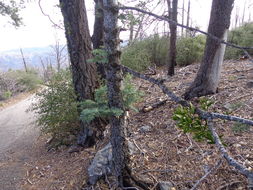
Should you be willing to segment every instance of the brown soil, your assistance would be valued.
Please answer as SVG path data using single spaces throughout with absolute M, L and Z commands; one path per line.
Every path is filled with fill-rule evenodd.
M 160 181 L 168 181 L 172 183 L 176 189 L 189 189 L 198 180 L 204 175 L 206 170 L 212 168 L 221 157 L 215 145 L 211 145 L 204 142 L 196 142 L 190 134 L 185 134 L 175 126 L 175 122 L 171 118 L 174 110 L 177 106 L 174 102 L 169 101 L 164 105 L 147 113 L 136 113 L 132 112 L 129 127 L 132 133 L 131 140 L 136 143 L 143 154 L 137 154 L 132 157 L 132 167 L 133 173 L 139 177 L 156 185 Z M 62 147 L 60 150 L 47 152 L 45 147 L 46 137 L 41 137 L 37 143 L 33 152 L 33 159 L 25 165 L 27 173 L 21 185 L 21 189 L 28 190 L 49 190 L 60 189 L 69 190 L 80 189 L 81 186 L 86 184 L 86 169 L 97 151 L 95 147 L 78 153 L 69 154 L 66 147 Z M 253 96 L 252 88 L 247 87 L 247 82 L 253 79 L 253 68 L 252 63 L 245 61 L 242 62 L 234 61 L 225 62 L 219 87 L 219 93 L 207 97 L 215 102 L 211 109 L 213 111 L 224 113 L 251 119 L 253 116 Z M 234 130 L 244 126 L 235 127 L 235 123 L 220 120 L 215 122 L 217 128 L 229 153 L 238 161 L 249 168 L 253 168 L 253 147 L 252 128 L 246 127 L 240 132 Z M 223 160 L 222 165 L 214 172 L 200 185 L 198 189 L 205 190 L 246 189 L 246 179 L 230 166 Z M 175 76 L 169 79 L 166 85 L 178 95 L 182 95 L 194 78 L 199 65 L 195 64 L 182 68 L 177 68 Z M 143 80 L 136 79 L 135 83 L 145 94 L 143 101 L 137 105 L 140 110 L 143 106 L 152 104 L 166 97 L 159 88 Z M 144 124 L 152 127 L 152 131 L 144 133 L 139 130 Z M 165 78 L 166 74 L 161 68 L 155 77 L 160 78 Z M 96 187 L 96 189 L 105 189 L 103 182 Z M 194 99 L 193 103 L 198 102 Z

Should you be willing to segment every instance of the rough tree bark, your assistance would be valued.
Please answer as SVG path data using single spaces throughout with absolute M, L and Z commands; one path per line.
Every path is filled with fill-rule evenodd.
M 130 161 L 128 144 L 126 139 L 127 135 L 127 131 L 126 116 L 123 104 L 123 100 L 121 92 L 122 75 L 123 75 L 120 63 L 119 39 L 118 37 L 119 33 L 119 29 L 117 25 L 118 13 L 117 0 L 103 0 L 104 4 L 104 20 L 105 42 L 105 49 L 108 55 L 108 63 L 106 67 L 106 74 L 108 93 L 109 107 L 119 109 L 124 112 L 119 116 L 110 116 L 111 133 L 111 137 L 110 141 L 112 146 L 112 160 L 113 172 L 116 179 L 117 184 L 115 189 L 127 189 L 131 189 L 130 186 L 136 185 L 142 189 L 148 189 L 144 183 L 139 181 L 132 176 L 129 166 Z
M 170 46 L 168 60 L 168 74 L 169 76 L 173 76 L 175 74 L 176 58 L 176 46 L 177 30 L 177 26 L 170 23 L 169 25 L 170 29 L 170 38 L 169 43 L 170 41 Z M 176 22 L 177 22 L 177 12 L 178 0 L 173 0 L 172 3 L 172 8 L 171 5 L 171 1 L 169 0 L 167 0 L 168 7 L 169 13 L 169 18 Z
M 95 4 L 95 17 L 94 28 L 92 38 L 93 47 L 94 49 L 98 49 L 102 47 L 104 44 L 104 36 L 103 27 L 104 21 L 103 4 L 103 0 L 94 0 Z M 104 65 L 100 64 L 97 64 L 97 69 L 98 73 L 102 79 L 105 79 L 106 77 Z
M 223 60 L 226 45 L 220 43 L 214 40 L 208 36 L 207 38 L 204 55 L 200 68 L 194 81 L 190 87 L 185 93 L 184 96 L 186 99 L 190 99 L 194 97 L 197 97 L 215 93 L 217 91 L 218 83 L 220 78 L 221 68 Z M 213 0 L 211 14 L 209 23 L 208 32 L 209 33 L 221 39 L 226 40 L 227 38 L 227 34 L 230 24 L 230 18 L 233 7 L 234 0 L 222 0 L 224 1 L 217 0 Z
M 122 96 L 121 92 L 122 74 L 120 63 L 119 39 L 118 37 L 119 33 L 119 29 L 117 25 L 118 10 L 116 6 L 117 6 L 117 0 L 104 0 L 104 19 L 105 41 L 105 49 L 108 54 L 108 65 L 106 66 L 108 94 L 109 103 L 109 107 L 124 110 Z M 118 185 L 116 186 L 123 187 L 123 183 L 125 174 L 125 170 L 127 166 L 128 160 L 128 149 L 125 138 L 126 126 L 125 118 L 125 114 L 123 114 L 119 117 L 111 116 L 110 120 L 111 128 L 111 139 L 113 159 L 113 166 L 114 174 L 117 179 Z
M 94 92 L 97 85 L 96 66 L 94 63 L 90 63 L 86 61 L 92 56 L 92 50 L 91 39 L 89 31 L 86 11 L 85 4 L 83 0 L 71 0 L 73 1 L 65 0 L 60 0 L 60 6 L 64 19 L 65 33 L 67 40 L 67 44 L 70 57 L 74 88 L 78 98 L 78 101 L 82 101 L 86 99 L 94 99 Z M 81 121 L 81 130 L 78 139 L 78 145 L 91 145 L 94 141 L 95 137 L 95 133 L 92 129 L 95 124 L 93 123 L 89 126 Z

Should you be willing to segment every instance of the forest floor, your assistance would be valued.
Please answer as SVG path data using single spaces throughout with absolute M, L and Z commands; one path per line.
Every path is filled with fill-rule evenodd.
M 140 152 L 131 157 L 133 173 L 140 178 L 153 183 L 154 187 L 159 181 L 167 181 L 173 184 L 176 189 L 188 189 L 221 159 L 222 165 L 201 183 L 198 189 L 205 190 L 233 190 L 246 189 L 247 182 L 244 176 L 240 175 L 234 168 L 229 166 L 219 153 L 215 145 L 195 141 L 190 134 L 184 134 L 181 130 L 176 127 L 176 123 L 172 118 L 173 112 L 179 106 L 169 100 L 166 104 L 146 113 L 140 112 L 130 112 L 129 128 L 132 134 L 130 140 L 137 145 Z M 47 151 L 45 145 L 47 140 L 47 136 L 41 136 L 34 146 L 34 150 L 30 153 L 33 159 L 25 164 L 26 172 L 19 189 L 30 190 L 77 190 L 87 182 L 87 168 L 101 144 L 77 153 L 68 154 L 68 148 L 63 146 L 56 150 Z M 253 64 L 247 61 L 226 61 L 224 64 L 218 92 L 219 93 L 206 97 L 214 102 L 210 109 L 212 111 L 223 113 L 250 119 L 253 119 L 253 93 L 252 89 L 253 71 Z M 253 168 L 253 129 L 248 126 L 237 124 L 232 122 L 217 120 L 215 123 L 219 134 L 231 156 L 248 168 Z M 185 90 L 194 79 L 199 66 L 197 63 L 186 67 L 176 69 L 176 75 L 166 81 L 166 85 L 179 96 L 183 94 Z M 135 79 L 134 82 L 139 89 L 145 93 L 142 101 L 136 105 L 138 109 L 151 105 L 159 101 L 167 98 L 158 87 L 151 84 L 143 80 Z M 160 68 L 154 78 L 166 78 L 166 69 Z M 105 185 L 102 181 L 95 189 L 106 189 Z M 141 129 L 144 125 L 148 130 L 144 131 Z M 192 103 L 197 104 L 197 98 Z

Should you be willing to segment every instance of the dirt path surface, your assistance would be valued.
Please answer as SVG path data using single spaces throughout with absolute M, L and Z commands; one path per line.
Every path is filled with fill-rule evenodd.
M 32 145 L 38 136 L 39 132 L 38 128 L 36 129 L 34 122 L 35 118 L 35 114 L 26 111 L 34 100 L 34 96 L 30 96 L 23 100 L 0 111 L 0 190 L 18 190 L 17 185 L 24 174 L 25 176 L 24 166 L 26 162 L 30 160 L 29 155 L 32 149 Z

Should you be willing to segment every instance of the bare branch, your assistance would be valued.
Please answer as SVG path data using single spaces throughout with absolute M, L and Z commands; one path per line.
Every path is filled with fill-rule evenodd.
M 200 180 L 198 180 L 190 190 L 194 190 L 197 189 L 197 188 L 209 175 L 217 169 L 219 168 L 222 163 L 222 160 L 219 160 L 215 165 L 214 167 L 213 167 L 207 172 L 206 173 L 204 176 L 202 176 Z
M 129 68 L 125 66 L 121 65 L 123 71 L 127 72 L 135 76 L 136 77 L 146 80 L 152 83 L 157 85 L 163 92 L 164 94 L 168 95 L 171 99 L 173 101 L 180 104 L 185 107 L 190 107 L 190 103 L 174 94 L 173 92 L 168 89 L 164 83 L 165 80 L 157 79 L 151 77 L 137 72 L 132 70 Z M 253 127 L 253 121 L 248 119 L 240 118 L 241 117 L 231 116 L 227 115 L 213 112 L 207 112 L 202 110 L 198 108 L 195 108 L 196 113 L 203 119 L 221 119 L 230 121 L 234 121 L 239 122 L 245 124 L 252 125 Z
M 214 138 L 216 145 L 219 149 L 219 150 L 224 158 L 227 160 L 228 164 L 236 168 L 241 174 L 245 175 L 248 179 L 248 187 L 249 189 L 253 189 L 253 172 L 246 169 L 243 165 L 239 163 L 234 159 L 230 156 L 229 155 L 227 151 L 223 145 L 218 134 L 217 133 L 215 128 L 214 128 L 212 119 L 208 119 L 208 125 L 210 132 L 211 130 L 212 135 Z
M 54 22 L 50 16 L 51 15 L 46 14 L 43 9 L 41 5 L 41 0 L 39 0 L 38 3 L 40 9 L 42 14 L 47 17 L 48 17 L 49 21 L 53 24 L 54 27 L 64 30 L 64 28 Z

